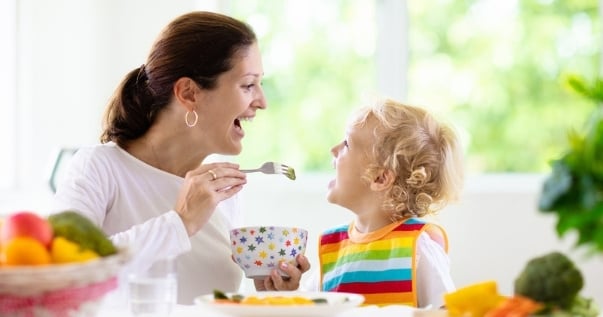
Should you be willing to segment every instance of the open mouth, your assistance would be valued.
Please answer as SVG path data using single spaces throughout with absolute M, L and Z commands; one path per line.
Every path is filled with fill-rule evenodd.
M 243 127 L 242 126 L 242 121 L 244 121 L 251 122 L 253 119 L 254 118 L 250 116 L 248 117 L 239 117 L 234 120 L 234 125 L 239 128 Z
M 235 129 L 241 133 L 243 133 L 243 130 L 242 125 L 244 121 L 249 122 L 250 122 L 253 120 L 253 116 L 246 116 L 244 117 L 243 116 L 236 118 L 234 121 L 234 125 Z

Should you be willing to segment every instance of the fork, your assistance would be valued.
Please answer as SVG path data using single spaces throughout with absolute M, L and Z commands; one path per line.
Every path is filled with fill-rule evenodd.
M 264 162 L 259 168 L 253 169 L 242 169 L 241 171 L 245 173 L 260 172 L 267 174 L 282 174 L 294 181 L 296 178 L 295 172 L 293 168 L 281 163 L 273 162 Z

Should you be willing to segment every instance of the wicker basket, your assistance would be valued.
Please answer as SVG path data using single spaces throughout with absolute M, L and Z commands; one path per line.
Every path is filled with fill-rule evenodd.
M 94 316 L 104 295 L 118 286 L 117 276 L 121 268 L 130 258 L 129 252 L 125 249 L 121 249 L 117 254 L 82 263 L 47 265 L 49 266 L 5 267 L 0 268 L 0 316 L 7 317 L 65 317 Z

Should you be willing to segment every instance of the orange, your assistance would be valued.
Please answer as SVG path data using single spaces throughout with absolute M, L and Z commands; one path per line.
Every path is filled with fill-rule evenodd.
M 45 246 L 36 239 L 29 237 L 15 237 L 2 246 L 2 259 L 6 265 L 42 265 L 51 263 L 51 259 L 49 251 L 45 247 Z

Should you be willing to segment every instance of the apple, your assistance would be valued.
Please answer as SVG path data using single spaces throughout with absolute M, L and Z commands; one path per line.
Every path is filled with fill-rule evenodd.
M 37 240 L 46 247 L 49 248 L 52 241 L 53 235 L 52 227 L 48 220 L 31 211 L 18 211 L 11 214 L 4 219 L 3 224 L 0 228 L 0 245 L 4 245 L 13 238 L 18 237 L 30 237 Z

